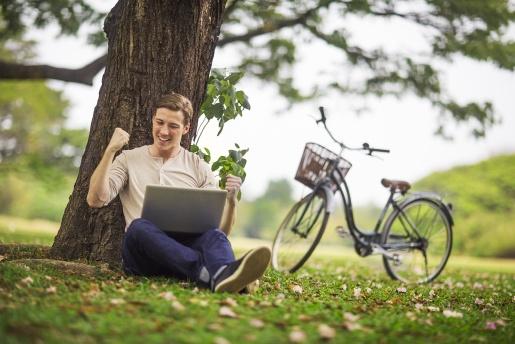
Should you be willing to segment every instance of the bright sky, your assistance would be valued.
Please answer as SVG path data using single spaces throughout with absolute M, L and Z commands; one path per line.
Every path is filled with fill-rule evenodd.
M 468 128 L 454 128 L 455 140 L 450 142 L 434 136 L 439 112 L 423 100 L 408 96 L 401 99 L 386 98 L 368 101 L 369 111 L 358 116 L 354 110 L 360 101 L 333 95 L 285 110 L 284 101 L 278 98 L 273 87 L 245 79 L 240 86 L 249 96 L 252 109 L 244 113 L 243 117 L 227 125 L 221 137 L 216 137 L 216 124 L 206 131 L 200 142 L 200 146 L 207 146 L 213 151 L 214 159 L 233 147 L 234 142 L 249 148 L 246 181 L 243 188 L 243 198 L 252 199 L 263 193 L 270 179 L 286 178 L 295 183 L 296 197 L 306 191 L 293 179 L 305 142 L 317 142 L 333 150 L 337 149 L 321 127 L 317 127 L 314 121 L 319 104 L 325 106 L 329 128 L 349 146 L 360 146 L 364 141 L 375 147 L 391 149 L 391 154 L 382 156 L 381 160 L 350 152 L 344 156 L 354 164 L 347 177 L 355 204 L 375 203 L 382 204 L 386 199 L 386 191 L 378 184 L 382 177 L 403 179 L 413 182 L 435 171 L 444 170 L 454 166 L 474 163 L 494 155 L 515 152 L 515 74 L 499 70 L 488 63 L 477 63 L 468 59 L 460 58 L 450 65 L 441 65 L 444 71 L 443 80 L 449 92 L 460 101 L 490 100 L 503 120 L 502 124 L 489 131 L 485 140 L 475 140 L 468 133 Z M 55 39 L 55 28 L 40 32 L 31 32 L 29 36 L 40 41 L 37 62 L 73 68 L 80 67 L 102 54 L 104 50 L 87 46 L 83 41 L 72 38 Z M 355 39 L 364 45 L 386 44 L 389 48 L 417 49 L 415 42 L 422 41 L 419 35 L 402 25 L 393 25 L 386 34 L 379 22 L 363 22 L 356 19 L 350 24 L 358 34 Z M 89 127 L 101 84 L 101 73 L 97 76 L 93 87 L 52 81 L 50 86 L 62 90 L 71 101 L 69 125 L 75 127 Z M 339 56 L 337 52 L 322 45 L 307 44 L 301 49 L 302 63 L 296 70 L 297 80 L 304 85 L 312 85 L 316 77 L 323 77 L 323 72 L 336 74 Z M 231 58 L 236 52 L 227 50 L 215 54 L 214 67 L 231 67 Z M 397 39 L 400 34 L 404 35 L 402 40 Z

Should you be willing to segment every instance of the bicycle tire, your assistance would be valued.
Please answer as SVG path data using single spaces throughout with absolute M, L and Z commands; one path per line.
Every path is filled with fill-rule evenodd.
M 442 204 L 437 200 L 426 198 L 418 198 L 407 201 L 399 206 L 402 212 L 394 211 L 385 222 L 381 240 L 382 245 L 400 245 L 418 242 L 428 246 L 424 249 L 409 249 L 405 248 L 396 250 L 390 248 L 386 250 L 400 257 L 398 261 L 383 256 L 383 263 L 387 273 L 392 278 L 407 283 L 429 283 L 438 277 L 444 269 L 452 250 L 453 235 L 452 230 L 452 220 Z M 420 237 L 409 233 L 407 219 L 416 227 Z M 438 240 L 443 241 L 443 245 L 438 245 Z M 421 267 L 418 261 L 424 262 Z M 433 237 L 438 234 L 438 237 Z
M 323 189 L 318 189 L 305 197 L 295 204 L 290 210 L 285 218 L 280 225 L 275 236 L 272 248 L 272 266 L 275 270 L 283 272 L 293 273 L 302 267 L 311 255 L 320 241 L 327 225 L 329 214 L 326 207 L 327 201 L 327 195 Z M 299 241 L 296 243 L 292 241 L 289 244 L 287 239 Z M 304 239 L 299 233 L 307 234 Z M 297 233 L 293 230 L 296 223 Z M 298 228 L 303 225 L 307 228 Z M 299 258 L 296 257 L 300 254 Z

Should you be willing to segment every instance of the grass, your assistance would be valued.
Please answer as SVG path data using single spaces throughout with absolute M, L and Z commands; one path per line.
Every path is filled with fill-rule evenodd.
M 226 343 L 254 342 L 259 343 L 279 343 L 296 341 L 317 342 L 322 340 L 334 342 L 392 343 L 405 342 L 426 343 L 483 342 L 510 343 L 514 341 L 515 275 L 513 266 L 498 268 L 498 260 L 483 261 L 483 266 L 476 268 L 477 260 L 457 257 L 434 284 L 419 286 L 404 286 L 387 278 L 378 259 L 361 259 L 347 251 L 337 252 L 329 248 L 321 251 L 296 275 L 283 275 L 268 269 L 255 293 L 248 295 L 216 294 L 197 288 L 194 284 L 163 278 L 134 278 L 115 273 L 98 272 L 95 276 L 83 276 L 64 272 L 56 268 L 27 261 L 11 261 L 9 256 L 0 262 L 0 336 L 2 343 L 62 343 L 131 342 Z M 239 251 L 254 245 L 254 241 L 236 240 Z M 36 238 L 30 231 L 21 231 L 26 239 Z M 4 231 L 0 230 L 0 238 L 6 242 Z

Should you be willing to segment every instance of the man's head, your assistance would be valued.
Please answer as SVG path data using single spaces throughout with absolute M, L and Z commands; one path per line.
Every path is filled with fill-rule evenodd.
M 163 108 L 174 111 L 181 111 L 184 118 L 183 122 L 184 126 L 188 126 L 189 127 L 193 113 L 193 110 L 191 102 L 188 98 L 180 94 L 174 92 L 170 92 L 160 97 L 156 102 L 154 108 L 154 118 L 159 108 Z
M 154 146 L 158 153 L 164 156 L 172 152 L 175 148 L 179 147 L 183 135 L 189 131 L 191 119 L 193 112 L 192 104 L 187 98 L 174 92 L 170 92 L 159 98 L 155 105 L 155 109 L 152 122 L 152 131 L 154 142 Z

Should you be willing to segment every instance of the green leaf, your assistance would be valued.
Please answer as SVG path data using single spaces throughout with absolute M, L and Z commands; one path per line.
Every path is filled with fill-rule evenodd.
M 242 72 L 236 72 L 231 74 L 225 79 L 228 80 L 231 84 L 235 85 L 244 75 L 244 73 Z

